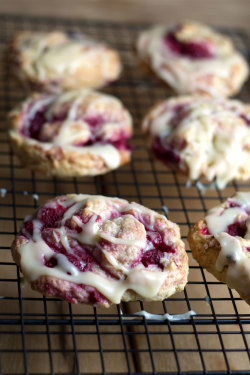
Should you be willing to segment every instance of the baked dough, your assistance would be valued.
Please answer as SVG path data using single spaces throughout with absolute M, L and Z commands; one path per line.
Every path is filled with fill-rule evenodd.
M 250 192 L 237 192 L 235 196 L 229 198 L 222 204 L 211 209 L 206 216 L 195 224 L 189 232 L 188 239 L 193 256 L 201 266 L 205 268 L 215 276 L 220 281 L 224 282 L 231 288 L 235 289 L 246 302 L 250 304 Z
M 194 22 L 183 22 L 169 29 L 163 26 L 155 26 L 148 30 L 141 33 L 137 41 L 137 50 L 139 58 L 162 80 L 170 86 L 177 94 L 193 94 L 200 93 L 215 96 L 230 96 L 238 92 L 248 76 L 248 66 L 243 56 L 235 50 L 233 45 L 230 39 L 216 32 L 204 25 Z
M 130 115 L 119 100 L 114 97 L 87 89 L 81 89 L 56 95 L 52 94 L 39 94 L 35 93 L 10 113 L 11 130 L 10 136 L 14 149 L 25 166 L 35 171 L 39 171 L 48 175 L 63 176 L 78 176 L 102 174 L 117 168 L 130 160 L 131 148 L 126 141 L 132 136 L 132 120 Z
M 167 99 L 153 108 L 144 119 L 142 124 L 143 130 L 147 135 L 151 146 L 155 155 L 168 166 L 187 175 L 190 180 L 196 180 L 204 176 L 207 181 L 216 180 L 219 188 L 224 188 L 227 183 L 234 179 L 241 180 L 246 180 L 250 178 L 250 105 L 234 100 L 204 96 L 183 96 L 175 98 Z
M 33 215 L 26 218 L 19 234 L 12 244 L 12 254 L 15 261 L 20 267 L 25 279 L 30 283 L 32 288 L 47 296 L 57 297 L 73 303 L 82 302 L 98 306 L 108 307 L 112 304 L 117 304 L 121 301 L 146 300 L 160 301 L 183 289 L 187 281 L 188 267 L 188 260 L 183 243 L 180 238 L 179 227 L 161 215 L 136 203 L 130 203 L 123 199 L 78 194 L 56 197 L 39 208 Z
M 54 92 L 64 90 L 83 88 L 99 88 L 117 79 L 120 75 L 122 66 L 118 53 L 104 43 L 98 42 L 85 35 L 75 32 L 63 32 L 59 31 L 47 32 L 37 32 L 25 31 L 17 34 L 11 44 L 10 49 L 10 58 L 14 73 L 25 86 L 33 90 L 40 91 L 46 90 Z

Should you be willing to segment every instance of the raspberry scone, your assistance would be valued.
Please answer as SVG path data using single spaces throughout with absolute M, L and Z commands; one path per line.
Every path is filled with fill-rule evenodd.
M 12 245 L 12 254 L 15 261 L 20 267 L 25 279 L 30 283 L 32 288 L 47 296 L 58 297 L 72 303 L 82 302 L 98 306 L 108 307 L 112 304 L 117 304 L 122 301 L 145 300 L 162 300 L 183 289 L 187 281 L 188 267 L 188 260 L 183 243 L 180 238 L 179 227 L 161 215 L 136 203 L 130 203 L 125 200 L 100 196 L 80 195 L 61 196 L 54 198 L 38 209 L 34 215 L 26 218 L 19 234 Z
M 101 87 L 117 79 L 121 72 L 121 63 L 120 58 L 117 52 L 105 44 L 94 40 L 87 36 L 76 32 L 62 32 L 58 31 L 50 32 L 37 32 L 25 31 L 17 34 L 10 46 L 10 59 L 15 73 L 23 85 L 34 90 L 59 91 L 63 90 L 83 88 L 96 88 Z
M 157 76 L 171 87 L 179 94 L 198 93 L 203 93 L 215 96 L 230 96 L 238 92 L 248 75 L 248 67 L 246 62 L 242 55 L 236 51 L 230 39 L 216 32 L 204 25 L 193 22 L 183 22 L 170 29 L 170 30 L 163 26 L 155 26 L 149 30 L 142 32 L 139 36 L 137 43 L 137 49 L 139 57 Z
M 193 256 L 201 266 L 205 268 L 215 276 L 220 281 L 224 282 L 231 288 L 235 289 L 246 302 L 250 304 L 250 192 L 237 192 L 235 196 L 229 198 L 222 204 L 209 210 L 208 214 L 191 228 L 188 239 Z
M 132 134 L 132 120 L 130 115 L 119 100 L 114 97 L 86 89 L 67 92 L 59 95 L 45 94 L 34 94 L 25 101 L 16 109 L 10 113 L 10 120 L 12 128 L 10 135 L 12 143 L 23 164 L 30 169 L 51 175 L 62 176 L 73 176 L 96 175 L 105 173 L 116 168 L 130 160 L 131 148 L 126 141 Z
M 214 98 L 207 96 L 182 96 L 166 100 L 153 108 L 144 119 L 142 124 L 143 130 L 148 136 L 154 154 L 169 167 L 187 175 L 190 180 L 196 180 L 204 176 L 207 181 L 216 180 L 219 188 L 223 188 L 228 182 L 234 179 L 246 180 L 250 178 L 250 106 L 239 101 L 220 98 Z

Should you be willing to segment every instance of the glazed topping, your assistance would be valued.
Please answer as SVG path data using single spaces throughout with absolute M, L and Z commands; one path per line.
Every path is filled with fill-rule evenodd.
M 106 298 L 114 303 L 119 303 L 124 293 L 129 289 L 134 291 L 144 298 L 152 298 L 157 295 L 165 280 L 167 273 L 163 270 L 170 263 L 177 246 L 173 234 L 174 225 L 169 222 L 162 216 L 137 204 L 114 198 L 108 198 L 96 196 L 79 195 L 75 196 L 65 196 L 49 202 L 40 208 L 34 216 L 26 220 L 21 230 L 21 235 L 28 241 L 19 247 L 18 251 L 21 256 L 21 268 L 25 277 L 30 283 L 36 280 L 41 276 L 52 276 L 64 280 L 93 287 Z M 168 225 L 172 226 L 168 233 Z M 152 256 L 154 251 L 158 256 Z
M 137 49 L 140 56 L 146 63 L 150 65 L 157 75 L 165 81 L 171 86 L 180 94 L 197 92 L 208 93 L 214 96 L 227 94 L 221 86 L 221 83 L 231 79 L 232 66 L 242 66 L 242 77 L 247 75 L 248 68 L 242 57 L 236 52 L 230 40 L 226 37 L 213 31 L 209 28 L 203 25 L 192 22 L 180 24 L 168 31 L 165 26 L 156 26 L 149 30 L 142 32 L 138 38 Z M 218 93 L 218 88 L 223 91 Z
M 49 33 L 39 32 L 34 33 L 26 32 L 21 35 L 21 42 L 19 46 L 24 61 L 29 63 L 24 65 L 24 68 L 30 76 L 34 76 L 38 75 L 41 80 L 45 80 L 47 76 L 56 77 L 62 77 L 66 74 L 68 75 L 73 74 L 80 68 L 85 65 L 90 64 L 94 65 L 98 60 L 102 65 L 102 70 L 103 78 L 110 79 L 110 70 L 104 54 L 108 47 L 89 38 L 78 33 L 71 33 L 53 32 Z
M 250 278 L 250 258 L 249 247 L 242 242 L 241 237 L 248 241 L 250 237 L 249 216 L 250 212 L 250 193 L 246 192 L 239 192 L 233 197 L 228 199 L 226 203 L 211 209 L 205 218 L 209 233 L 210 234 L 214 235 L 221 245 L 221 250 L 217 259 L 216 268 L 220 273 L 226 265 L 228 266 L 227 277 L 227 282 L 229 286 L 243 292 L 247 292 L 249 288 Z
M 149 113 L 145 119 L 143 124 L 144 130 L 152 135 L 153 139 L 153 150 L 157 157 L 168 165 L 178 165 L 179 168 L 189 175 L 189 179 L 196 180 L 204 174 L 209 182 L 215 178 L 219 187 L 222 188 L 230 181 L 235 178 L 240 178 L 244 167 L 247 163 L 249 158 L 250 134 L 250 129 L 247 121 L 250 117 L 250 108 L 238 101 L 203 97 L 181 97 L 181 98 L 168 100 L 162 103 Z

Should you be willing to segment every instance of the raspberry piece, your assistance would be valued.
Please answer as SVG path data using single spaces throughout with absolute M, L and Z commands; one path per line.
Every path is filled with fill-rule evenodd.
M 85 256 L 81 256 L 81 258 L 80 260 L 75 256 L 72 254 L 66 254 L 67 258 L 80 272 L 84 272 L 90 270 L 90 262 L 92 261 L 92 257 L 88 256 L 84 257 Z M 84 254 L 80 254 L 82 255 Z
M 214 56 L 213 52 L 211 50 L 211 46 L 209 43 L 195 42 L 181 42 L 177 40 L 173 33 L 169 33 L 165 36 L 164 37 L 164 41 L 167 46 L 175 53 L 179 55 L 186 56 L 191 58 L 194 59 L 213 58 Z
M 181 121 L 184 120 L 185 117 L 187 117 L 190 111 L 186 105 L 184 104 L 179 104 L 172 108 L 171 109 L 173 113 L 173 116 L 170 121 L 170 125 L 174 128 L 178 126 Z
M 99 303 L 104 299 L 100 293 L 96 290 L 92 290 L 94 291 L 89 292 L 89 296 L 88 298 L 90 303 L 93 304 Z
M 163 270 L 164 266 L 160 263 L 160 259 L 163 257 L 165 252 L 170 253 L 175 253 L 175 250 L 164 242 L 163 241 L 161 235 L 157 232 L 147 232 L 147 241 L 151 243 L 152 243 L 153 249 L 151 249 L 145 252 L 142 256 L 141 261 L 144 266 L 147 267 L 150 265 L 156 265 Z
M 241 114 L 243 115 L 240 115 L 240 116 L 245 122 L 247 126 L 250 126 L 250 118 L 245 115 Z
M 94 128 L 104 123 L 105 120 L 104 120 L 103 116 L 99 115 L 95 115 L 97 116 L 91 116 L 84 118 L 84 120 L 89 126 Z
M 110 142 L 111 144 L 119 150 L 127 150 L 132 151 L 134 148 L 134 146 L 127 143 L 127 138 L 120 138 L 120 139 L 113 142 Z
M 61 219 L 63 215 L 66 210 L 67 209 L 59 204 L 58 203 L 56 208 L 48 207 L 44 207 L 40 209 L 37 216 L 38 218 L 42 223 L 44 227 L 55 227 L 55 223 L 60 219 Z
M 46 267 L 53 268 L 58 264 L 57 260 L 53 255 L 51 258 L 47 259 L 44 256 L 44 264 Z
M 28 221 L 24 223 L 21 230 L 21 232 L 25 237 L 27 234 L 27 233 L 32 236 L 33 234 L 33 223 L 32 221 Z
M 39 139 L 39 134 L 41 129 L 43 125 L 46 121 L 44 114 L 44 109 L 41 110 L 36 112 L 35 116 L 31 119 L 29 129 L 29 136 L 34 139 Z
M 163 242 L 158 247 L 158 248 L 161 252 L 174 253 L 175 253 L 175 250 L 170 246 Z
M 181 159 L 176 150 L 173 149 L 170 145 L 166 144 L 163 145 L 160 140 L 159 137 L 157 137 L 153 145 L 152 149 L 155 154 L 162 162 L 167 163 L 174 164 L 178 164 L 180 163 Z
M 141 260 L 142 263 L 146 268 L 150 265 L 156 265 L 160 268 L 163 269 L 163 265 L 159 263 L 162 256 L 162 252 L 159 250 L 153 249 L 144 253 Z
M 59 253 L 66 255 L 67 253 L 61 242 L 56 240 L 55 237 L 55 235 L 53 229 L 47 228 L 49 229 L 46 228 L 42 229 L 42 237 L 45 242 L 54 252 Z
M 146 237 L 148 241 L 152 242 L 153 246 L 156 248 L 162 243 L 162 239 L 161 235 L 157 232 L 147 232 L 147 236 Z
M 227 227 L 227 233 L 231 235 L 231 236 L 235 236 L 244 237 L 246 233 L 247 230 L 246 225 L 245 223 L 235 222 Z
M 204 226 L 200 229 L 200 233 L 204 235 L 211 235 L 211 233 L 210 233 L 208 228 L 205 226 Z
M 241 207 L 239 204 L 233 201 L 229 200 L 229 208 L 240 207 Z

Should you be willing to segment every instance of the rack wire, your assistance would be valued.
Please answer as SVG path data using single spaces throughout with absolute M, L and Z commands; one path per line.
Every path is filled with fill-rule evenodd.
M 7 135 L 6 113 L 26 95 L 12 78 L 5 60 L 1 60 L 0 73 L 0 145 L 0 208 L 1 237 L 0 260 L 0 374 L 68 374 L 230 374 L 250 374 L 249 360 L 250 324 L 249 306 L 239 298 L 238 294 L 226 287 L 197 265 L 188 251 L 190 266 L 189 282 L 184 291 L 160 303 L 148 303 L 136 302 L 124 304 L 106 310 L 83 305 L 71 305 L 53 298 L 46 298 L 24 286 L 18 267 L 14 264 L 10 254 L 10 245 L 24 217 L 33 212 L 36 207 L 56 195 L 68 193 L 92 193 L 117 196 L 143 204 L 159 212 L 166 213 L 165 206 L 169 209 L 168 217 L 180 225 L 182 236 L 186 243 L 188 228 L 210 208 L 232 194 L 239 189 L 249 189 L 249 184 L 230 184 L 224 191 L 214 190 L 202 191 L 196 185 L 188 187 L 183 177 L 168 170 L 149 153 L 140 130 L 140 121 L 150 106 L 171 94 L 155 80 L 140 69 L 133 53 L 133 44 L 139 31 L 149 26 L 145 24 L 74 20 L 51 18 L 35 18 L 0 15 L 0 44 L 1 56 L 5 55 L 6 46 L 15 32 L 26 29 L 33 30 L 69 29 L 76 28 L 94 37 L 107 41 L 121 53 L 124 69 L 122 78 L 105 90 L 120 98 L 132 113 L 135 125 L 133 141 L 135 148 L 132 162 L 113 172 L 106 175 L 93 178 L 66 179 L 52 178 L 25 170 L 12 152 Z M 160 321 L 136 317 L 133 313 L 143 309 L 152 313 L 183 313 L 192 309 L 197 315 L 182 321 Z M 238 48 L 249 58 L 249 41 L 246 34 L 241 30 L 229 28 L 221 30 L 231 37 Z M 245 84 L 240 97 L 244 99 L 250 99 L 249 85 Z

